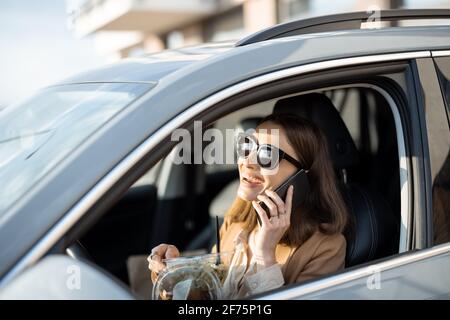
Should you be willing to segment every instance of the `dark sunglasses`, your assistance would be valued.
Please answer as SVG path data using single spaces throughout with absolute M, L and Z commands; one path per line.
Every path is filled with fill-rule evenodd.
M 295 166 L 300 169 L 302 168 L 301 163 L 282 150 L 272 145 L 268 144 L 259 144 L 253 136 L 248 134 L 243 133 L 239 133 L 236 139 L 236 149 L 238 157 L 245 159 L 253 152 L 256 151 L 256 159 L 259 166 L 266 169 L 273 169 L 277 167 L 280 161 L 284 159 L 288 161 Z

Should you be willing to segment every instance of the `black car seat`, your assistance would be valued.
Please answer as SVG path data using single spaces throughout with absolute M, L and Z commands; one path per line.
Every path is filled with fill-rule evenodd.
M 350 223 L 345 233 L 347 243 L 346 266 L 348 267 L 397 253 L 399 241 L 399 222 L 388 204 L 378 193 L 352 181 L 348 181 L 346 173 L 348 168 L 359 164 L 358 151 L 350 134 L 340 115 L 329 98 L 322 93 L 312 93 L 279 100 L 274 107 L 274 113 L 291 113 L 309 119 L 321 128 L 327 139 L 331 159 L 340 181 L 341 192 L 346 203 L 350 217 Z

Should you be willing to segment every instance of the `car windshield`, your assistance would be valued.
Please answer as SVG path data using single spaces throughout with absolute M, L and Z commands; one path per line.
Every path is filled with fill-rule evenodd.
M 10 207 L 24 197 L 31 188 L 68 156 L 86 139 L 138 97 L 151 88 L 152 84 L 136 83 L 90 83 L 88 84 L 73 84 L 52 87 L 45 89 L 23 102 L 0 110 L 0 218 L 4 217 Z

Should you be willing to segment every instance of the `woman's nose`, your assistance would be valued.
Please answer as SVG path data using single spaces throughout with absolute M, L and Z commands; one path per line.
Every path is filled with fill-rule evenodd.
M 256 152 L 253 152 L 249 154 L 249 156 L 244 159 L 243 164 L 247 167 L 255 170 L 258 169 L 259 169 L 259 164 L 258 166 Z

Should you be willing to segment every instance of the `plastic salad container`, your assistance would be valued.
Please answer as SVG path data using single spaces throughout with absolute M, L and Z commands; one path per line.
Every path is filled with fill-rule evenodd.
M 181 257 L 162 260 L 166 264 L 166 268 L 160 272 L 156 281 L 153 287 L 152 295 L 152 299 L 157 300 L 215 300 L 222 299 L 222 285 L 227 275 L 227 267 L 223 262 L 226 257 L 230 255 L 230 252 L 221 252 L 219 260 L 219 254 L 215 253 L 191 257 Z

